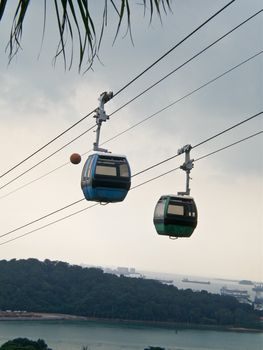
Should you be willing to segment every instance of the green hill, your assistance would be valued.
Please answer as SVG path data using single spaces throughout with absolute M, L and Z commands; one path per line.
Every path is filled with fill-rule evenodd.
M 84 268 L 63 262 L 46 260 L 42 262 L 35 259 L 19 260 L 14 259 L 9 261 L 0 260 L 0 310 L 23 310 L 31 312 L 60 313 L 99 318 L 164 322 L 175 322 L 187 324 L 194 324 L 220 326 L 228 326 L 252 328 L 260 328 L 259 313 L 253 310 L 252 306 L 239 303 L 236 299 L 206 292 L 194 292 L 190 290 L 179 290 L 174 286 L 169 286 L 153 280 L 129 278 L 105 273 L 101 270 L 96 268 Z

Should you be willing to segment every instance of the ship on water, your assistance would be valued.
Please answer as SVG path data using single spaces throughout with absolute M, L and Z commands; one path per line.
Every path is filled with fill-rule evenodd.
M 240 280 L 238 283 L 242 285 L 253 285 L 254 283 L 252 281 L 248 280 Z
M 185 278 L 181 280 L 183 281 L 181 282 L 192 283 L 202 284 L 209 285 L 210 283 L 210 281 L 193 280 L 187 279 L 189 278 Z
M 255 284 L 253 288 L 252 289 L 253 291 L 258 292 L 263 292 L 263 284 Z
M 229 289 L 226 287 L 222 287 L 220 290 L 221 295 L 226 296 L 231 296 L 235 298 L 241 303 L 246 303 L 250 304 L 253 302 L 251 302 L 249 294 L 247 290 L 233 289 Z
M 165 279 L 161 279 L 155 278 L 152 280 L 157 281 L 163 284 L 173 284 L 173 280 Z

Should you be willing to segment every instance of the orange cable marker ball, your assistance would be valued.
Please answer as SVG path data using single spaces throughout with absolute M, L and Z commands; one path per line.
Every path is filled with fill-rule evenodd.
M 81 156 L 77 153 L 73 153 L 70 157 L 70 162 L 73 164 L 79 164 L 81 161 Z

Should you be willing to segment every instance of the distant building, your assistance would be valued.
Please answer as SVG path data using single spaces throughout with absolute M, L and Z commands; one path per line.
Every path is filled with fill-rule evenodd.
M 127 275 L 129 275 L 129 268 L 127 267 L 117 267 L 117 270 L 118 274 Z

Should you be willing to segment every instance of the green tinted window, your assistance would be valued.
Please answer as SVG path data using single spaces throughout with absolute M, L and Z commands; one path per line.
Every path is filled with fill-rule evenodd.
M 165 201 L 159 201 L 156 206 L 155 208 L 154 217 L 157 218 L 162 218 L 164 217 L 164 213 Z
M 182 205 L 169 204 L 167 213 L 169 214 L 176 215 L 184 216 L 184 206 Z

